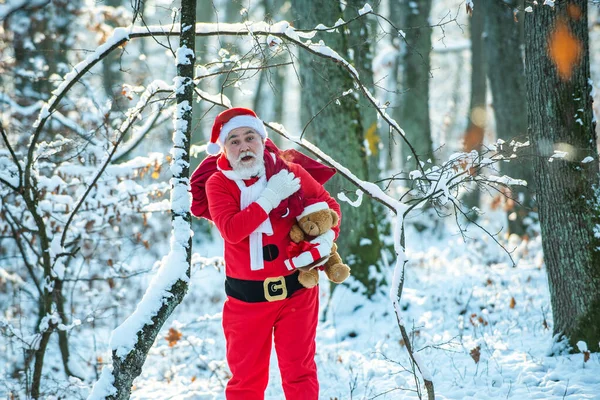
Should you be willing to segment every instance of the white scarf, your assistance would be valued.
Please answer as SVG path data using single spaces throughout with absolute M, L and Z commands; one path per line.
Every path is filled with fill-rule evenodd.
M 221 172 L 228 178 L 234 181 L 240 189 L 240 209 L 243 210 L 258 199 L 265 188 L 267 183 L 266 175 L 264 173 L 253 185 L 247 186 L 235 171 L 231 170 L 222 170 Z M 260 270 L 264 269 L 263 249 L 262 240 L 262 234 L 273 235 L 273 230 L 269 218 L 268 218 L 252 232 L 249 237 L 250 257 L 250 267 L 252 271 Z

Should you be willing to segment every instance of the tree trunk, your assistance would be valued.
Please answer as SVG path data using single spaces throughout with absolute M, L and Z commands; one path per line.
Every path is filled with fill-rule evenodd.
M 210 107 L 206 102 L 198 102 L 194 101 L 192 105 L 193 109 L 193 114 L 197 119 L 193 121 L 192 143 L 202 143 L 206 142 L 210 135 L 210 123 L 209 118 L 204 119 L 206 113 Z M 204 36 L 197 36 L 195 43 L 197 64 L 204 64 L 209 60 L 214 58 L 214 54 L 210 54 L 212 51 L 209 43 L 212 38 Z M 196 19 L 199 22 L 213 22 L 214 14 L 212 3 L 210 0 L 197 0 Z M 203 79 L 199 81 L 198 88 L 206 92 L 211 92 L 216 89 L 209 87 L 208 79 Z M 192 171 L 199 164 L 201 160 L 192 160 Z
M 68 376 L 74 376 L 80 379 L 84 378 L 77 375 L 71 370 L 70 363 L 69 336 L 67 331 L 58 329 L 57 332 L 59 339 L 59 346 L 63 363 L 63 369 Z M 57 278 L 55 281 L 53 293 L 54 297 L 54 302 L 56 305 L 56 311 L 60 317 L 62 325 L 69 325 L 69 320 L 65 311 L 64 305 L 65 301 L 63 294 L 63 281 Z
M 312 119 L 307 131 L 317 145 L 336 159 L 344 160 L 347 167 L 363 180 L 368 176 L 363 130 L 360 113 L 355 98 L 351 95 L 341 96 L 343 92 L 354 88 L 353 82 L 346 72 L 328 60 L 323 60 L 307 54 L 300 58 L 300 70 L 302 98 L 301 120 L 305 124 Z M 361 207 L 353 207 L 341 201 L 343 220 L 338 241 L 339 252 L 351 268 L 353 276 L 364 285 L 368 296 L 374 294 L 378 283 L 368 271 L 372 268 L 379 270 L 381 244 L 372 202 L 368 199 L 364 199 Z M 292 4 L 295 15 L 295 26 L 302 28 L 312 28 L 323 21 L 332 25 L 341 15 L 339 2 L 323 1 L 294 0 Z M 326 43 L 344 57 L 347 53 L 347 37 L 342 33 L 326 36 Z M 326 186 L 333 196 L 340 192 L 347 190 L 351 193 L 350 197 L 355 198 L 353 187 L 340 176 L 335 176 Z
M 102 60 L 102 79 L 105 95 L 112 100 L 111 109 L 125 112 L 127 109 L 127 104 L 125 96 L 121 95 L 121 87 L 124 82 L 121 70 L 121 58 L 123 51 L 113 51 Z M 106 6 L 117 7 L 122 4 L 122 0 L 106 0 Z M 110 20 L 106 22 L 114 28 L 118 25 Z M 143 8 L 144 1 L 141 2 Z
M 487 88 L 486 79 L 486 64 L 485 55 L 483 47 L 484 15 L 484 4 L 482 0 L 474 0 L 474 10 L 470 19 L 471 51 L 471 92 L 470 105 L 466 131 L 464 137 L 464 151 L 469 152 L 473 150 L 481 151 L 482 147 L 487 119 L 486 98 L 486 92 Z M 480 205 L 480 191 L 477 185 L 474 185 L 468 193 L 463 197 L 462 201 L 469 210 Z M 476 219 L 478 214 L 470 210 L 468 214 L 471 219 Z M 490 7 L 487 3 L 485 7 Z
M 51 320 L 48 320 L 47 326 L 42 328 L 41 320 L 45 317 L 49 317 L 52 313 L 53 297 L 52 291 L 48 289 L 54 285 L 54 279 L 52 276 L 52 263 L 50 255 L 50 242 L 44 220 L 38 212 L 38 205 L 37 190 L 31 190 L 37 185 L 31 184 L 23 192 L 23 198 L 26 203 L 28 209 L 31 213 L 37 229 L 39 237 L 41 256 L 41 263 L 44 273 L 44 281 L 49 283 L 43 287 L 43 294 L 38 301 L 40 312 L 39 319 L 36 328 L 41 330 L 37 333 L 39 336 L 39 341 L 37 346 L 34 351 L 35 358 L 31 390 L 31 397 L 37 400 L 40 396 L 41 383 L 45 354 L 50 337 L 56 326 Z
M 284 67 L 265 69 L 259 72 L 260 75 L 259 80 L 253 101 L 253 109 L 264 121 L 276 121 L 285 125 L 283 110 L 285 102 L 285 87 L 287 68 Z M 284 0 L 262 0 L 261 3 L 264 9 L 265 21 L 278 21 L 290 19 L 289 12 L 284 5 Z M 264 59 L 264 65 L 282 63 L 289 61 L 289 56 L 286 51 L 274 57 Z M 283 138 L 279 135 L 274 135 L 269 138 L 279 147 L 284 146 Z
M 233 73 L 229 74 L 225 73 L 218 76 L 218 90 L 229 98 L 232 104 L 236 104 L 235 99 L 237 92 L 232 85 L 239 80 L 239 73 Z M 217 14 L 218 22 L 233 23 L 237 23 L 241 22 L 240 19 L 247 20 L 247 16 L 241 16 L 240 13 L 242 7 L 241 3 L 234 1 L 227 1 L 225 4 L 225 13 Z M 218 49 L 223 48 L 230 52 L 230 54 L 240 54 L 240 50 L 236 44 L 234 39 L 232 40 L 228 37 L 218 38 Z M 225 66 L 224 70 L 228 70 L 232 66 Z
M 528 122 L 534 150 L 537 154 L 534 167 L 545 261 L 548 274 L 555 333 L 566 336 L 572 346 L 583 340 L 591 351 L 599 351 L 600 323 L 600 257 L 598 251 L 600 239 L 593 234 L 600 221 L 596 194 L 594 188 L 598 183 L 599 166 L 592 106 L 586 0 L 577 0 L 568 2 L 557 2 L 554 7 L 539 6 L 525 16 L 527 97 Z M 549 161 L 555 150 L 567 151 L 566 157 Z M 580 162 L 590 156 L 590 162 Z
M 400 123 L 400 106 L 402 97 L 403 75 L 403 69 L 402 64 L 406 47 L 404 40 L 400 37 L 392 38 L 392 45 L 398 49 L 393 61 L 390 86 L 393 90 L 389 97 L 389 101 L 392 108 L 391 113 L 393 118 Z M 383 163 L 383 169 L 399 170 L 404 166 L 405 162 L 402 158 L 401 151 L 392 150 L 392 146 L 396 146 L 400 140 L 394 139 L 391 132 L 381 136 L 384 150 L 389 155 L 383 159 L 388 161 Z M 400 2 L 396 1 L 392 1 L 389 5 L 389 17 L 392 23 L 399 27 L 403 25 L 403 8 Z
M 129 399 L 133 380 L 139 376 L 148 353 L 154 342 L 160 330 L 175 308 L 180 304 L 188 289 L 188 283 L 180 279 L 168 290 L 173 296 L 164 299 L 161 307 L 153 318 L 151 324 L 146 324 L 143 329 L 137 332 L 137 342 L 132 350 L 122 359 L 113 349 L 113 371 L 114 381 L 113 385 L 117 390 L 116 394 L 107 398 L 113 400 L 124 400 Z M 172 190 L 180 191 L 182 186 L 189 186 L 189 155 L 192 127 L 193 79 L 195 59 L 195 53 L 179 57 L 182 64 L 177 64 L 177 73 L 179 82 L 184 90 L 178 90 L 176 95 L 178 119 L 175 124 L 175 129 L 183 129 L 185 138 L 184 143 L 177 143 L 179 139 L 175 133 L 172 154 L 176 155 L 174 160 L 181 168 L 178 174 L 174 174 L 172 180 L 173 186 Z M 180 37 L 180 48 L 187 47 L 191 52 L 195 52 L 195 29 L 185 29 L 185 27 L 194 27 L 196 23 L 196 0 L 182 0 L 181 6 Z M 188 227 L 191 221 L 190 210 L 172 209 L 173 230 L 184 229 L 180 226 L 182 221 L 186 222 Z M 190 236 L 187 244 L 186 253 L 186 259 L 188 266 L 186 274 L 190 276 L 192 241 Z M 168 268 L 164 264 L 161 268 Z
M 46 37 L 42 34 L 47 31 L 48 16 L 51 5 L 32 12 L 27 10 L 17 11 L 11 18 L 9 22 L 9 28 L 13 33 L 13 45 L 15 61 L 15 72 L 14 82 L 17 102 L 22 105 L 29 105 L 41 99 L 45 99 L 44 94 L 50 95 L 49 79 L 43 79 L 43 73 L 35 66 L 36 61 L 54 71 L 55 64 L 47 62 L 45 50 L 50 50 L 49 40 L 42 40 L 34 45 L 31 37 Z
M 377 28 L 376 21 L 365 16 L 351 23 L 346 33 L 348 42 L 348 48 L 351 53 L 351 59 L 357 70 L 363 84 L 371 93 L 375 94 L 373 67 L 373 53 L 371 44 L 374 40 L 373 35 Z M 380 165 L 383 157 L 387 157 L 387 151 L 381 148 L 381 137 L 378 127 L 376 112 L 372 105 L 363 95 L 358 98 L 358 104 L 367 156 L 367 162 L 368 168 L 367 179 L 373 182 L 379 180 L 381 172 Z M 359 11 L 366 3 L 362 0 L 349 0 L 344 11 L 344 20 L 349 20 L 358 15 Z M 377 228 L 380 236 L 389 235 L 391 230 L 391 224 L 388 218 L 382 217 L 377 219 Z M 373 202 L 373 212 L 377 215 L 386 216 L 388 210 L 378 202 Z M 391 255 L 394 248 L 390 247 Z
M 522 52 L 523 39 L 521 26 L 523 17 L 522 12 L 518 16 L 518 21 L 514 20 L 514 10 L 523 6 L 523 0 L 492 0 L 483 9 L 485 16 L 485 57 L 489 66 L 487 75 L 492 95 L 497 138 L 503 139 L 507 145 L 507 159 L 512 153 L 512 146 L 508 146 L 513 139 L 522 143 L 528 142 L 527 131 L 527 118 L 526 109 L 523 105 L 526 96 L 524 62 Z M 533 195 L 534 190 L 533 167 L 531 161 L 531 147 L 516 151 L 518 158 L 500 164 L 501 172 L 511 177 L 528 181 L 527 187 L 515 186 L 511 188 L 510 197 L 518 200 L 508 212 L 508 231 L 521 236 L 526 233 L 524 219 L 534 207 Z
M 373 62 L 373 53 L 371 47 L 373 41 L 372 32 L 377 28 L 372 25 L 376 22 L 366 17 L 363 17 L 351 23 L 345 33 L 350 51 L 350 60 L 356 68 L 363 84 L 372 93 L 374 93 Z M 380 141 L 380 136 L 377 127 L 377 115 L 375 110 L 367 99 L 361 96 L 358 101 L 361 119 L 361 124 L 363 128 L 363 135 L 366 140 L 366 144 L 368 167 L 368 174 L 369 180 L 374 181 L 378 180 L 380 175 L 379 162 L 380 151 L 379 147 Z M 360 9 L 365 5 L 365 1 L 361 0 L 348 0 L 344 12 L 344 20 L 349 20 L 355 17 Z
M 45 100 L 49 98 L 54 87 L 49 77 L 56 73 L 63 75 L 68 71 L 68 54 L 73 42 L 73 24 L 79 5 L 79 1 L 56 0 L 39 6 L 32 5 L 32 9 L 25 9 L 12 15 L 7 23 L 14 35 L 13 40 L 16 66 L 15 89 L 17 100 L 22 105 L 28 105 L 40 99 Z M 49 232 L 38 208 L 40 194 L 35 179 L 26 174 L 22 195 L 27 207 L 33 218 L 38 232 L 37 241 L 41 257 L 38 261 L 42 268 L 44 285 L 38 300 L 38 321 L 36 325 L 37 341 L 36 345 L 25 357 L 25 365 L 29 364 L 30 358 L 35 357 L 31 386 L 31 398 L 40 399 L 46 349 L 57 324 L 51 320 L 55 307 L 55 296 L 62 296 L 62 283 L 52 275 L 52 261 L 49 255 L 50 243 Z M 68 338 L 63 331 L 59 339 L 66 373 L 72 375 L 68 365 Z M 43 133 L 50 138 L 53 134 L 48 126 Z M 29 135 L 21 135 L 24 140 L 29 140 Z M 47 321 L 46 327 L 39 324 L 43 320 Z M 25 117 L 21 122 L 28 126 Z M 28 160 L 30 166 L 36 161 Z
M 273 104 L 273 111 L 272 120 L 282 122 L 284 117 L 285 91 L 287 72 L 285 68 L 276 68 L 272 74 Z M 265 0 L 265 17 L 272 16 L 274 20 L 290 20 L 291 18 L 289 9 L 285 6 L 285 2 L 282 0 Z
M 396 119 L 405 132 L 407 140 L 411 143 L 420 159 L 425 162 L 429 159 L 434 163 L 433 145 L 431 134 L 429 112 L 429 90 L 430 68 L 431 36 L 432 30 L 429 26 L 429 17 L 432 4 L 432 0 L 418 0 L 414 1 L 402 0 L 400 4 L 401 8 L 402 23 L 401 27 L 405 34 L 405 49 L 403 53 L 402 66 L 403 72 L 401 102 Z M 405 171 L 416 169 L 416 161 L 409 148 L 402 145 L 402 163 Z M 409 155 L 412 159 L 407 162 Z

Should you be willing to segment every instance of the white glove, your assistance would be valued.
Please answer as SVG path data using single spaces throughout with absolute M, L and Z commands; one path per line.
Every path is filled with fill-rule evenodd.
M 300 189 L 300 180 L 291 172 L 286 170 L 282 170 L 271 177 L 267 183 L 265 188 L 256 202 L 264 209 L 267 214 L 279 205 L 281 201 L 287 198 Z
M 306 251 L 293 258 L 283 261 L 288 270 L 291 270 L 295 268 L 303 271 L 307 271 L 311 269 L 324 264 L 328 261 L 333 246 L 335 234 L 332 229 L 318 236 L 309 242 L 312 243 L 316 243 L 317 247 L 315 248 L 317 251 L 315 255 L 312 251 Z M 311 268 L 308 268 L 309 264 Z
M 330 254 L 333 247 L 334 239 L 336 234 L 330 229 L 324 233 L 314 238 L 314 239 L 309 242 L 318 244 L 319 250 L 321 254 L 325 255 Z

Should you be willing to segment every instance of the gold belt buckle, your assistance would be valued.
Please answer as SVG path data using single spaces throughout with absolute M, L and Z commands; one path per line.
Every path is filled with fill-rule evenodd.
M 278 301 L 287 298 L 287 289 L 285 279 L 282 275 L 278 277 L 273 277 L 265 279 L 263 284 L 264 292 L 265 299 L 269 302 Z

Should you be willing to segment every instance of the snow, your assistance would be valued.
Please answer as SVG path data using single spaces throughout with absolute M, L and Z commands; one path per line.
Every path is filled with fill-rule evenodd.
M 226 96 L 222 94 L 214 94 L 214 95 L 206 92 L 200 89 L 196 88 L 196 92 L 201 99 L 217 104 L 224 104 L 226 107 L 231 108 L 232 106 L 230 99 Z
M 170 200 L 171 208 L 174 214 L 170 242 L 170 251 L 159 263 L 158 270 L 152 279 L 142 299 L 138 304 L 135 311 L 119 326 L 111 333 L 110 348 L 115 351 L 116 356 L 122 358 L 126 356 L 133 350 L 138 338 L 138 332 L 142 330 L 145 325 L 154 325 L 152 319 L 158 313 L 164 302 L 174 295 L 169 291 L 177 281 L 189 282 L 189 278 L 187 274 L 190 264 L 187 260 L 187 251 L 189 247 L 189 241 L 193 234 L 189 222 L 181 216 L 188 213 L 191 205 L 191 196 L 188 177 L 181 177 L 184 167 L 188 167 L 188 163 L 182 159 L 185 155 L 187 121 L 183 119 L 184 113 L 192 108 L 188 101 L 181 101 L 177 106 L 174 115 L 174 131 L 172 139 L 173 146 L 171 152 L 173 158 L 170 166 L 173 177 L 171 181 L 172 187 Z M 181 77 L 175 77 L 174 91 L 176 94 L 185 83 Z M 189 54 L 185 49 L 182 53 Z
M 555 159 L 563 159 L 568 157 L 569 156 L 569 152 L 567 151 L 558 150 L 554 150 L 554 152 L 552 156 L 550 157 L 548 161 L 552 162 Z
M 474 242 L 465 243 L 451 233 L 440 237 L 419 234 L 411 231 L 407 235 L 407 251 L 406 282 L 400 307 L 409 333 L 414 323 L 417 356 L 425 374 L 430 373 L 439 399 L 561 399 L 566 389 L 568 398 L 593 398 L 600 389 L 600 357 L 593 353 L 587 363 L 583 363 L 581 354 L 557 356 L 546 355 L 553 342 L 546 271 L 534 263 L 541 250 L 540 238 L 528 242 L 522 250 L 523 254 L 515 269 L 504 263 L 488 264 L 483 254 L 472 249 Z M 331 297 L 328 283 L 322 283 L 320 319 L 317 335 L 317 361 L 322 399 L 372 398 L 379 395 L 378 399 L 417 398 L 412 375 L 404 369 L 409 362 L 402 346 L 392 303 L 380 292 L 370 302 L 353 291 L 350 286 L 338 286 Z M 224 274 L 222 270 L 206 268 L 194 268 L 188 297 L 179 308 L 151 351 L 142 376 L 137 381 L 131 399 L 190 398 L 224 399 L 223 388 L 228 371 L 224 359 L 225 344 L 220 325 Z M 266 400 L 283 399 L 277 362 L 273 354 Z M 183 333 L 183 338 L 172 349 L 163 338 L 171 326 Z M 478 345 L 482 348 L 478 365 L 470 356 L 470 351 Z M 216 242 L 210 251 L 217 255 L 223 249 Z M 515 298 L 516 306 L 510 307 L 510 298 Z M 476 320 L 481 316 L 487 324 L 481 324 Z M 487 247 L 488 254 L 499 250 Z M 543 325 L 544 319 L 550 325 L 548 330 Z
M 164 93 L 171 93 L 174 91 L 174 87 L 161 80 L 155 80 L 148 84 L 136 105 L 127 111 L 127 119 L 121 126 L 121 130 L 125 129 L 135 121 L 141 117 L 141 113 L 150 102 L 156 94 L 163 92 Z M 120 146 L 114 156 L 114 159 L 119 159 L 120 157 L 128 152 L 145 136 L 152 125 L 158 117 L 158 107 L 154 106 L 153 111 L 154 117 L 148 118 L 142 126 L 133 130 L 133 134 L 127 142 Z
M 505 175 L 501 177 L 493 175 L 488 175 L 487 174 L 486 179 L 493 182 L 500 183 L 506 185 L 514 185 L 527 186 L 527 182 L 524 180 L 519 179 L 515 179 Z
M 359 246 L 367 246 L 372 244 L 372 240 L 368 238 L 361 238 L 359 244 Z
M 114 381 L 114 377 L 112 373 L 113 369 L 111 365 L 106 365 L 102 370 L 101 376 L 96 383 L 95 383 L 91 392 L 87 399 L 88 400 L 105 400 L 106 397 L 117 394 L 117 389 L 113 385 Z
M 345 193 L 341 192 L 337 194 L 337 198 L 341 201 L 345 202 L 349 204 L 353 207 L 358 207 L 362 204 L 363 192 L 359 189 L 357 189 L 356 192 L 357 198 L 355 201 L 351 201 L 346 195 Z
M 53 96 L 45 103 L 43 105 L 37 120 L 34 122 L 33 127 L 37 128 L 50 116 L 50 110 L 54 110 L 58 104 L 59 97 L 75 83 L 76 79 L 82 71 L 88 68 L 100 60 L 102 55 L 115 45 L 127 41 L 129 38 L 129 29 L 120 27 L 114 29 L 112 35 L 101 45 L 93 52 L 86 57 L 85 60 L 75 65 L 71 71 L 65 75 L 63 80 L 56 89 L 52 92 Z
M 334 27 L 337 27 L 346 23 L 345 22 L 343 19 L 340 18 L 335 22 Z
M 578 341 L 576 344 L 577 347 L 580 352 L 583 353 L 587 351 L 588 351 L 588 349 L 587 344 L 583 341 Z
M 23 8 L 27 9 L 27 7 L 33 8 L 42 7 L 47 4 L 47 0 L 14 0 L 10 1 L 3 1 L 0 5 L 0 21 L 5 19 L 8 14 L 12 12 Z
M 194 51 L 188 48 L 187 46 L 183 45 L 183 46 L 178 48 L 176 51 L 176 64 L 179 65 L 190 65 L 195 56 Z
M 362 15 L 373 12 L 372 8 L 367 2 L 358 12 L 358 14 L 362 16 Z
M 60 235 L 56 235 L 52 240 L 50 246 L 49 253 L 51 258 L 54 259 L 58 256 L 57 255 L 66 251 L 61 245 Z
M 4 93 L 0 93 L 0 101 L 9 105 L 13 111 L 24 116 L 29 116 L 36 112 L 41 108 L 43 103 L 40 101 L 36 102 L 29 106 L 24 106 L 26 107 L 21 106 Z
M 145 324 L 152 325 L 152 319 L 161 307 L 164 301 L 173 296 L 168 290 L 179 280 L 188 281 L 186 274 L 188 265 L 186 261 L 186 252 L 180 243 L 181 237 L 176 238 L 173 236 L 171 240 L 171 252 L 161 260 L 158 270 L 149 285 L 142 299 L 138 304 L 135 310 L 125 321 L 112 332 L 110 340 L 110 348 L 115 351 L 118 357 L 124 357 L 132 351 L 137 341 L 137 332 L 141 330 Z M 180 224 L 176 225 L 179 229 Z
M 386 202 L 398 215 L 392 222 L 397 259 L 383 272 L 387 281 L 370 301 L 355 291 L 360 286 L 352 279 L 331 293 L 331 284 L 322 278 L 320 318 L 317 339 L 317 357 L 322 399 L 365 399 L 418 398 L 409 360 L 399 336 L 395 312 L 414 335 L 415 357 L 424 378 L 433 380 L 439 399 L 532 398 L 595 398 L 600 391 L 600 357 L 593 353 L 585 363 L 582 354 L 548 356 L 550 350 L 565 349 L 566 344 L 554 342 L 547 280 L 539 234 L 527 240 L 512 237 L 506 242 L 518 263 L 513 269 L 500 249 L 480 232 L 470 230 L 465 243 L 450 223 L 435 235 L 406 229 L 406 249 L 399 245 L 407 207 L 372 183 L 363 181 L 320 152 L 319 157 L 335 165 L 357 185 L 356 201 L 339 192 L 338 199 L 360 207 L 364 193 Z M 50 254 L 54 261 L 52 277 L 73 276 L 73 269 L 83 271 L 82 277 L 98 276 L 124 280 L 123 274 L 137 271 L 136 265 L 151 265 L 157 258 L 153 253 L 166 254 L 149 275 L 101 292 L 93 282 L 83 294 L 75 292 L 78 319 L 62 324 L 55 312 L 43 317 L 41 329 L 55 322 L 59 330 L 68 330 L 80 364 L 98 367 L 75 368 L 72 358 L 69 365 L 86 379 L 57 379 L 51 383 L 70 387 L 62 398 L 100 399 L 114 392 L 110 348 L 122 356 L 130 350 L 140 326 L 148 321 L 169 294 L 165 290 L 177 279 L 186 280 L 186 247 L 194 232 L 181 216 L 174 217 L 169 250 L 163 236 L 149 238 L 145 256 L 134 252 L 126 236 L 113 241 L 114 251 L 127 260 L 114 266 L 64 265 L 59 233 L 52 235 Z M 229 373 L 224 357 L 225 345 L 221 329 L 221 307 L 224 299 L 222 245 L 218 240 L 213 243 L 203 238 L 193 258 L 189 293 L 160 333 L 132 393 L 132 399 L 223 399 L 223 388 Z M 140 234 L 155 233 L 151 226 L 168 226 L 169 210 L 184 214 L 190 205 L 189 178 L 163 179 L 155 185 L 135 181 L 139 169 L 165 164 L 165 154 L 147 153 L 119 165 L 108 165 L 94 196 L 85 204 L 91 208 L 77 223 L 84 241 L 93 238 L 83 227 L 90 223 L 97 230 L 125 230 L 127 222 L 112 227 L 104 223 L 101 212 L 114 213 L 106 205 L 122 210 L 123 204 L 133 196 L 171 188 L 169 200 L 144 203 L 138 214 L 151 221 L 132 228 Z M 334 59 L 358 77 L 351 64 L 323 43 L 301 42 L 312 39 L 318 30 L 332 29 L 320 23 L 313 31 L 298 31 L 285 20 L 277 23 L 197 24 L 196 32 L 265 36 L 256 43 L 279 46 L 285 39 Z M 58 222 L 84 192 L 72 187 L 88 182 L 96 166 L 67 161 L 50 176 L 36 176 L 39 190 L 51 192 L 38 207 Z M 117 132 L 108 132 L 110 138 L 141 120 L 115 157 L 123 154 L 143 138 L 158 116 L 157 109 L 141 114 L 157 92 L 179 93 L 187 82 L 177 78 L 172 85 L 152 81 L 135 107 L 130 109 Z M 0 101 L 24 116 L 40 111 L 39 121 L 51 117 L 84 138 L 97 132 L 86 130 L 87 125 L 73 122 L 71 114 L 60 115 L 52 104 L 79 72 L 93 64 L 106 43 L 68 73 L 48 103 L 21 107 L 2 93 Z M 24 328 L 6 327 L 7 309 L 0 318 L 0 348 L 7 360 L 0 364 L 1 375 L 8 377 L 13 367 L 5 367 L 32 342 L 34 349 L 40 338 Z M 434 178 L 435 185 L 422 184 L 423 193 L 438 193 L 447 201 L 453 199 L 452 172 L 434 168 L 412 171 L 409 178 L 423 182 Z M 147 30 L 177 33 L 177 26 L 167 25 L 118 29 L 107 44 L 147 34 Z M 34 294 L 36 287 L 1 265 L 0 286 Z M 183 132 L 188 124 L 180 118 L 191 105 L 185 102 L 164 114 L 173 114 L 175 129 L 173 141 L 177 147 L 187 145 Z M 494 167 L 497 160 L 491 156 L 478 161 L 477 154 L 453 153 L 448 162 Z M 281 382 L 274 355 L 266 399 L 282 399 Z M 0 149 L 0 170 L 2 178 L 15 185 L 19 183 L 8 153 Z M 206 77 L 225 64 L 239 61 L 236 55 L 219 51 L 220 66 L 197 66 L 196 78 Z M 171 150 L 170 172 L 177 177 L 189 166 L 180 147 Z M 492 213 L 484 204 L 480 209 L 482 223 L 488 228 L 506 223 L 505 213 Z M 386 114 L 384 101 L 367 92 L 367 97 L 381 108 L 379 117 L 403 134 L 400 125 Z M 233 105 L 208 84 L 200 97 L 217 104 Z M 384 70 L 398 52 L 389 45 L 374 64 Z M 46 371 L 60 371 L 60 355 L 50 346 Z M 482 179 L 509 185 L 527 183 L 507 176 L 485 175 Z M 171 347 L 164 338 L 171 327 L 180 331 L 183 338 Z M 93 142 L 88 152 L 99 160 L 106 158 L 106 149 Z M 181 48 L 176 51 L 176 60 L 186 62 L 190 49 Z M 12 387 L 9 379 L 0 383 L 0 398 Z M 40 151 L 53 152 L 61 144 L 52 145 L 40 142 Z M 98 311 L 100 298 L 108 298 L 107 315 Z M 464 48 L 464 40 L 445 47 L 449 52 Z M 128 319 L 108 339 L 111 328 L 129 315 Z M 5 346 L 7 336 L 18 338 L 16 347 Z M 479 347 L 481 359 L 476 363 L 469 353 Z M 550 159 L 569 157 L 562 147 Z M 13 0 L 0 7 L 0 12 L 22 2 Z M 319 150 L 297 136 L 289 136 L 298 143 Z M 358 245 L 370 246 L 371 238 L 361 238 Z M 588 343 L 579 342 L 576 349 L 586 352 Z M 105 113 L 111 108 L 101 101 L 98 109 Z M 403 284 L 403 297 L 398 303 L 397 288 Z M 357 14 L 373 12 L 367 3 Z M 528 144 L 509 143 L 513 151 Z M 594 157 L 585 157 L 580 163 L 594 162 Z M 101 367 L 100 379 L 89 389 Z M 50 280 L 40 283 L 52 289 Z M 78 196 L 66 195 L 71 188 Z M 0 203 L 12 210 L 16 205 Z M 445 91 L 435 84 L 437 94 Z M 132 310 L 146 288 L 141 302 Z M 357 87 L 355 95 L 366 89 Z

